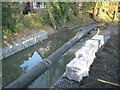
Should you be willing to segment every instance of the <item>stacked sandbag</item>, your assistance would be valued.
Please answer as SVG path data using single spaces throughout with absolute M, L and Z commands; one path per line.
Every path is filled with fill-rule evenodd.
M 95 36 L 85 42 L 83 47 L 76 52 L 75 54 L 75 58 L 69 62 L 66 66 L 66 70 L 64 74 L 65 77 L 66 75 L 69 79 L 74 80 L 79 82 L 81 81 L 83 77 L 89 76 L 89 71 L 90 67 L 93 62 L 95 57 L 96 57 L 95 54 L 102 45 L 104 45 L 105 41 L 104 38 L 106 38 L 102 35 L 98 35 L 96 36 Z
M 105 41 L 105 36 L 101 35 L 97 35 L 96 37 L 96 35 L 90 39 L 95 40 L 99 42 L 99 47 L 100 49 L 103 44 L 104 46 Z
M 88 74 L 88 70 L 89 72 L 88 68 L 87 63 L 88 65 L 88 60 L 86 58 L 80 57 L 82 58 L 74 58 L 71 62 L 66 65 L 66 70 L 65 75 L 70 79 L 72 79 L 76 81 L 81 81 L 81 80 L 83 76 L 87 76 Z

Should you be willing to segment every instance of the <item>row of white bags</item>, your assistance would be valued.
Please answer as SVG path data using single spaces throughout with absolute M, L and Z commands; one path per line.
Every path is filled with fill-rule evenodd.
M 83 77 L 89 76 L 89 72 L 90 66 L 93 62 L 95 57 L 96 57 L 95 54 L 101 46 L 105 44 L 107 40 L 105 40 L 105 36 L 101 35 L 96 35 L 98 36 L 94 36 L 90 39 L 85 42 L 82 48 L 78 50 L 75 54 L 75 58 L 69 62 L 66 66 L 66 70 L 64 74 L 63 75 L 63 76 L 67 76 L 69 79 L 74 80 L 79 82 L 81 81 Z M 107 38 L 109 38 L 108 36 Z

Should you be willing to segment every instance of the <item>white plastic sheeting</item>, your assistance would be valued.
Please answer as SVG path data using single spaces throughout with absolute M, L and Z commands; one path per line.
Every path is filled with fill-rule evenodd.
M 66 72 L 64 74 L 70 79 L 72 79 L 76 81 L 81 81 L 82 77 L 84 76 L 88 76 L 88 70 L 89 72 L 88 68 L 87 64 L 88 66 L 88 60 L 86 58 L 80 57 L 82 58 L 74 58 L 71 62 L 66 65 Z
M 90 39 L 99 41 L 99 49 L 103 44 L 104 46 L 105 40 L 104 38 L 106 38 L 102 35 L 97 35 L 96 37 L 96 35 Z
M 97 48 L 95 47 L 85 46 L 83 47 L 76 52 L 75 54 L 76 58 L 85 57 L 90 58 L 90 57 L 95 55 L 95 53 L 97 50 Z
M 105 37 L 108 39 L 106 41 L 105 38 L 104 40 L 105 36 L 101 35 L 96 35 L 98 36 L 95 36 L 85 42 L 84 46 L 75 53 L 75 58 L 69 62 L 66 66 L 66 70 L 64 74 L 65 77 L 66 75 L 69 79 L 74 80 L 79 82 L 81 81 L 83 77 L 89 76 L 89 71 L 90 67 L 93 62 L 95 57 L 96 57 L 95 54 L 101 46 L 107 42 L 107 41 L 110 37 Z
M 89 39 L 91 40 L 87 40 L 85 43 L 85 46 L 90 46 L 93 47 L 91 46 L 98 48 L 99 42 L 100 41 L 95 40 L 97 41 L 93 40 Z

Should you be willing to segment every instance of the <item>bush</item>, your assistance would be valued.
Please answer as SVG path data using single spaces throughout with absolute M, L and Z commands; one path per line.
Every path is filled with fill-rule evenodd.
M 16 31 L 17 17 L 16 16 L 20 14 L 20 9 L 19 11 L 18 3 L 13 3 L 9 2 L 11 3 L 7 2 L 3 2 L 2 5 L 2 12 L 3 10 L 2 15 L 2 19 L 3 33 L 3 37 L 4 35 L 8 36 L 12 34 L 10 33 L 14 33 L 18 31 L 17 29 Z

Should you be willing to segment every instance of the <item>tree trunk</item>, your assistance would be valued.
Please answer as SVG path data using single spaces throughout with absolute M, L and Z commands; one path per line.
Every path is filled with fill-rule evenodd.
M 50 2 L 48 2 L 46 3 L 47 7 L 47 8 L 50 18 L 52 24 L 54 29 L 57 30 L 57 29 L 54 18 L 52 11 L 53 11 L 52 8 L 52 6 Z

